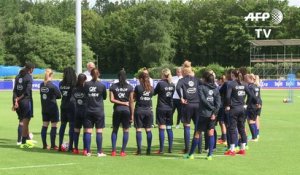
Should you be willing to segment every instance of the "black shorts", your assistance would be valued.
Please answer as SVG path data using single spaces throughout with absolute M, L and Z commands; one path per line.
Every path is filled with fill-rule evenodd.
M 61 108 L 61 122 L 64 123 L 70 122 L 74 122 L 75 116 L 75 109 L 67 108 Z
M 195 122 L 198 120 L 199 116 L 199 103 L 188 103 L 190 104 L 182 105 L 182 119 L 181 117 L 182 123 L 185 123 L 190 124 L 190 123 L 192 119 L 194 123 Z
M 124 129 L 128 129 L 130 126 L 130 111 L 128 110 L 114 110 L 113 115 L 113 126 L 114 128 L 118 128 L 122 122 L 122 126 Z
M 137 128 L 151 128 L 153 123 L 153 113 L 151 108 L 141 109 L 143 108 L 136 108 L 134 114 L 134 126 Z
M 85 111 L 83 110 L 77 110 L 75 116 L 74 127 L 77 128 L 81 129 L 84 123 L 85 115 Z
M 43 122 L 53 122 L 51 123 L 58 122 L 59 120 L 59 111 L 57 105 L 55 109 L 54 107 L 53 110 L 48 112 L 43 112 L 42 114 Z
M 247 117 L 250 121 L 251 120 L 255 121 L 257 118 L 257 110 L 255 109 L 249 109 L 245 112 L 247 112 L 246 115 L 247 113 Z
M 217 121 L 222 122 L 224 122 L 225 118 L 225 108 L 223 107 L 221 107 L 218 113 L 217 117 Z
M 172 126 L 173 124 L 173 113 L 172 109 L 168 110 L 156 109 L 156 121 L 158 125 L 163 125 Z
M 33 117 L 33 114 L 32 101 L 28 99 L 24 99 L 19 102 L 19 107 L 16 111 L 18 116 L 18 118 L 20 121 L 24 119 L 25 118 L 29 119 Z
M 199 117 L 198 124 L 197 122 L 196 129 L 198 131 L 207 131 L 213 129 L 215 129 L 216 121 L 217 120 L 211 120 L 211 118 L 209 117 Z
M 84 128 L 94 128 L 94 125 L 96 129 L 104 128 L 105 126 L 105 116 L 103 112 L 101 113 L 89 113 L 87 112 L 85 116 L 84 123 Z

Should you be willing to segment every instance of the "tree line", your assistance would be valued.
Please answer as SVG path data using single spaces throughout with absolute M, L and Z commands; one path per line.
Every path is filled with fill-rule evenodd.
M 123 67 L 129 72 L 134 73 L 141 67 L 153 67 L 171 63 L 179 66 L 185 59 L 191 60 L 194 65 L 205 66 L 212 63 L 217 63 L 223 66 L 249 66 L 249 39 L 255 39 L 254 28 L 248 26 L 255 25 L 272 25 L 271 20 L 255 23 L 243 20 L 251 12 L 269 12 L 276 7 L 284 13 L 284 21 L 273 29 L 269 39 L 292 38 L 300 38 L 300 8 L 288 6 L 288 0 L 197 0 L 183 1 L 179 0 L 163 1 L 154 1 L 127 0 L 112 2 L 105 0 L 96 0 L 96 4 L 91 7 L 87 0 L 82 0 L 83 61 L 84 65 L 88 61 L 95 61 L 104 73 L 114 73 Z M 21 0 L 0 0 L 0 64 L 11 65 L 22 65 L 27 60 L 34 62 L 40 67 L 49 67 L 60 72 L 66 66 L 74 66 L 75 62 L 75 0 L 47 0 L 43 1 Z

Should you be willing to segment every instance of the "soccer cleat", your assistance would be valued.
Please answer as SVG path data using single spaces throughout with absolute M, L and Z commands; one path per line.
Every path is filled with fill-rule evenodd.
M 97 157 L 106 157 L 106 153 L 105 155 L 102 151 L 101 153 L 97 153 Z
M 111 156 L 114 156 L 112 157 L 116 156 L 116 151 L 112 151 L 111 154 Z
M 213 159 L 211 155 L 209 156 L 207 156 L 206 159 L 208 160 L 212 160 Z
M 121 157 L 124 157 L 128 155 L 126 153 L 122 151 L 120 154 Z
M 73 148 L 72 153 L 75 154 L 80 154 L 79 150 L 75 148 Z
M 137 150 L 136 153 L 133 154 L 137 155 L 141 155 L 141 150 Z
M 91 152 L 87 152 L 87 150 L 84 150 L 83 152 L 83 156 L 85 156 L 90 157 L 92 155 Z
M 194 160 L 192 159 L 194 159 L 194 155 L 192 154 L 193 155 L 185 154 L 184 154 L 183 158 L 186 159 Z
M 21 144 L 20 147 L 20 148 L 24 149 L 25 148 L 33 148 L 34 146 L 34 145 L 26 143 L 25 144 Z
M 50 150 L 50 146 L 46 145 L 44 145 L 42 149 Z
M 187 154 L 189 152 L 185 149 L 184 149 L 180 151 L 179 154 Z
M 150 155 L 151 154 L 151 150 L 149 149 L 147 149 L 146 154 L 146 155 Z
M 154 153 L 156 154 L 163 154 L 165 153 L 159 150 Z
M 236 153 L 240 155 L 245 155 L 246 153 L 246 151 L 244 150 L 238 150 L 240 151 Z
M 235 151 L 234 149 L 235 153 L 236 153 L 240 151 L 240 147 L 235 147 Z
M 258 138 L 254 139 L 250 139 L 249 141 L 254 142 L 258 142 Z
M 230 150 L 229 150 L 225 152 L 224 155 L 229 156 L 235 156 L 235 152 Z
M 22 142 L 17 142 L 16 146 L 17 145 L 18 146 L 22 144 Z

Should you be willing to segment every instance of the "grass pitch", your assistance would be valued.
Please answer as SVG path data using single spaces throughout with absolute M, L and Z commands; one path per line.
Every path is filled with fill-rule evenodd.
M 247 152 L 246 156 L 227 157 L 223 156 L 224 147 L 218 145 L 213 161 L 204 160 L 205 154 L 195 154 L 195 160 L 185 160 L 179 152 L 183 147 L 183 129 L 174 129 L 174 146 L 172 154 L 157 155 L 153 154 L 149 156 L 145 156 L 145 146 L 143 150 L 144 155 L 140 156 L 133 155 L 136 149 L 135 132 L 134 128 L 130 128 L 130 135 L 127 150 L 128 157 L 113 157 L 109 156 L 111 149 L 111 141 L 110 136 L 111 132 L 112 110 L 112 105 L 107 99 L 105 103 L 106 121 L 106 126 L 103 137 L 103 147 L 108 156 L 100 158 L 95 156 L 89 157 L 67 153 L 59 153 L 55 151 L 49 151 L 41 149 L 42 145 L 40 137 L 40 131 L 42 123 L 41 115 L 40 98 L 38 93 L 34 91 L 34 117 L 31 122 L 30 129 L 38 143 L 34 149 L 21 149 L 16 146 L 16 138 L 18 121 L 15 113 L 11 111 L 11 104 L 12 92 L 0 92 L 0 111 L 1 115 L 0 130 L 0 175 L 45 175 L 62 174 L 66 175 L 83 174 L 108 174 L 137 175 L 160 174 L 175 175 L 210 174 L 215 175 L 252 174 L 250 175 L 300 174 L 300 140 L 300 111 L 300 91 L 295 91 L 295 102 L 291 104 L 286 104 L 282 102 L 283 98 L 287 95 L 287 91 L 283 90 L 265 90 L 262 92 L 263 102 L 263 107 L 261 119 L 260 141 L 256 143 L 249 142 L 250 149 Z M 158 128 L 153 128 L 153 144 L 152 151 L 158 150 Z M 122 131 L 120 127 L 118 136 L 117 149 L 119 154 L 122 138 Z M 92 152 L 96 152 L 95 134 L 92 141 Z M 146 146 L 146 136 L 143 132 L 143 145 Z M 165 149 L 167 149 L 167 140 L 165 143 Z M 64 140 L 68 140 L 67 134 Z M 47 137 L 49 143 L 49 134 Z M 82 144 L 82 138 L 79 143 Z

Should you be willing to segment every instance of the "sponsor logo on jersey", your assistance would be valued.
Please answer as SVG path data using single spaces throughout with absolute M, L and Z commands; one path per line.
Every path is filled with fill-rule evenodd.
M 21 91 L 22 89 L 23 91 L 23 86 L 21 85 L 17 85 L 17 90 Z
M 83 98 L 84 97 L 84 93 L 80 92 L 76 92 L 74 95 L 75 98 Z
M 208 93 L 209 95 L 213 95 L 213 90 L 209 90 Z
M 238 96 L 245 96 L 245 91 L 238 91 Z
M 196 92 L 196 88 L 188 88 L 187 91 L 187 93 L 191 94 L 195 94 Z
M 18 83 L 22 83 L 23 81 L 23 79 L 21 78 L 19 78 Z
M 89 92 L 96 92 L 97 87 L 93 86 L 91 87 L 89 87 Z
M 189 81 L 188 84 L 191 88 L 192 87 L 194 86 L 194 82 L 193 81 Z
M 43 93 L 48 93 L 49 92 L 49 88 L 47 87 L 42 87 L 40 91 Z
M 46 100 L 47 98 L 47 94 L 43 94 L 42 96 L 43 100 Z

